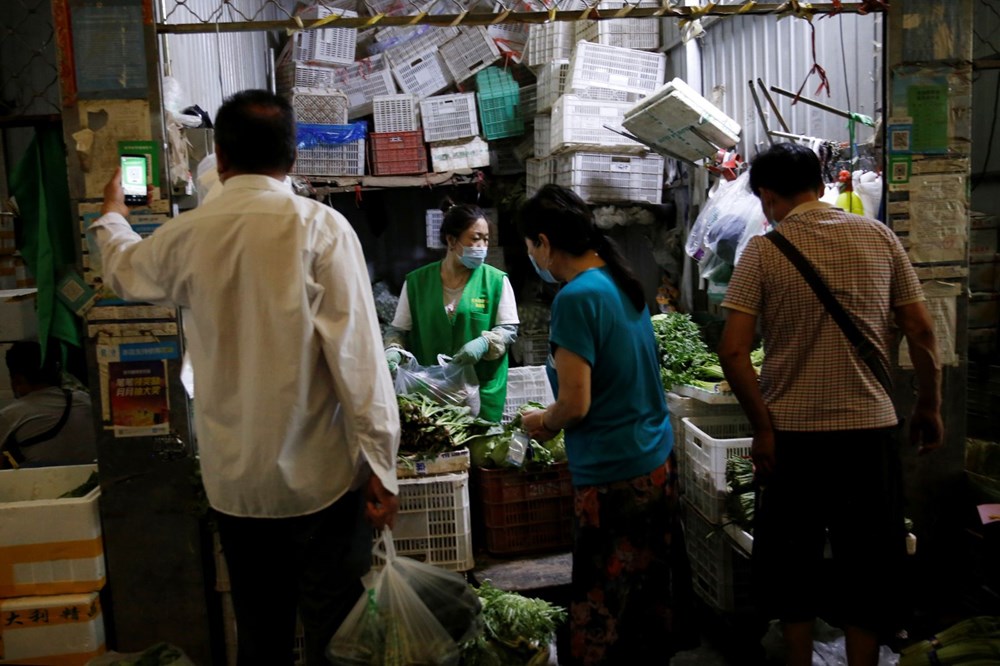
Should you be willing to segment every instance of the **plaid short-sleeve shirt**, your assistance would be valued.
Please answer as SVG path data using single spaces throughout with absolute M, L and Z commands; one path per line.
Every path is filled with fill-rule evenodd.
M 893 404 L 803 277 L 778 248 L 762 236 L 751 239 L 732 276 L 722 307 L 759 316 L 766 354 L 759 385 L 776 429 L 789 431 L 825 431 L 891 427 L 897 420 Z M 889 347 L 895 342 L 892 308 L 924 300 L 923 289 L 896 234 L 877 221 L 851 214 L 819 201 L 800 205 L 781 221 L 777 229 L 805 256 L 860 329 L 875 345 L 881 361 L 889 368 Z

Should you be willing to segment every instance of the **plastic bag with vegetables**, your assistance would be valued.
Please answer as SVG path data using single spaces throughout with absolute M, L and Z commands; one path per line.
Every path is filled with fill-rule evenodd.
M 426 395 L 440 404 L 447 404 L 459 406 L 468 406 L 472 415 L 478 416 L 480 408 L 479 383 L 473 366 L 449 363 L 449 357 L 438 355 L 438 365 L 422 367 L 411 353 L 401 350 L 402 360 L 397 369 L 394 383 L 396 395 Z

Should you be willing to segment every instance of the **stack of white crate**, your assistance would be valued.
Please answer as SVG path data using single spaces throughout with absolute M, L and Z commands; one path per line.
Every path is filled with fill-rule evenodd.
M 534 157 L 526 163 L 526 193 L 530 196 L 546 183 L 552 182 L 571 188 L 590 203 L 639 201 L 659 204 L 662 196 L 663 157 L 648 154 L 644 145 L 625 136 L 622 124 L 626 114 L 639 100 L 651 94 L 663 84 L 666 58 L 661 54 L 595 42 L 579 41 L 568 58 L 551 58 L 540 62 L 535 58 L 560 54 L 559 32 L 545 30 L 533 41 L 529 40 L 529 62 L 536 62 L 536 114 L 534 122 Z M 543 51 L 541 56 L 532 50 L 537 41 Z
M 420 101 L 420 111 L 423 122 L 424 138 L 430 145 L 432 169 L 436 172 L 445 172 L 460 169 L 470 169 L 489 165 L 489 145 L 479 137 L 479 126 L 474 93 L 457 93 L 428 97 Z

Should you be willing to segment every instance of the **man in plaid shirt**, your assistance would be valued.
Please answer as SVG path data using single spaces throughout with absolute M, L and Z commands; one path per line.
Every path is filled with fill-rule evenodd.
M 891 399 L 798 270 L 768 238 L 752 238 L 735 269 L 723 305 L 729 312 L 719 351 L 720 363 L 754 430 L 752 454 L 759 491 L 755 515 L 753 561 L 755 593 L 763 611 L 782 620 L 790 665 L 812 664 L 812 623 L 819 612 L 845 626 L 849 665 L 877 665 L 880 634 L 897 630 L 903 617 L 901 579 L 906 551 L 896 413 Z M 809 148 L 787 143 L 775 145 L 752 162 L 750 185 L 777 232 L 798 248 L 875 349 L 876 359 L 887 370 L 898 330 L 905 336 L 916 373 L 918 397 L 910 425 L 910 441 L 924 452 L 940 447 L 944 438 L 939 406 L 941 375 L 934 332 L 919 281 L 897 236 L 880 222 L 848 213 L 818 200 L 824 188 L 819 161 Z M 749 360 L 759 318 L 766 357 L 759 381 Z M 832 577 L 821 572 L 826 537 L 833 548 Z

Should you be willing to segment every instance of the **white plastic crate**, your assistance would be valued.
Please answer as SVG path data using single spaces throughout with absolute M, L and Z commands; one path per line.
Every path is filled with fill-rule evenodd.
M 330 88 L 294 88 L 286 95 L 293 108 L 297 122 L 302 123 L 327 124 L 346 124 L 348 117 L 349 100 L 347 96 L 338 90 Z
M 432 249 L 442 249 L 446 246 L 440 242 L 439 236 L 444 214 L 440 209 L 428 209 L 425 213 L 426 235 L 426 247 Z
M 59 665 L 86 664 L 106 651 L 104 623 L 98 592 L 76 594 L 20 597 L 0 600 L 0 614 L 4 621 L 0 634 L 0 664 L 48 664 Z
M 299 148 L 292 173 L 297 175 L 326 177 L 331 176 L 357 176 L 364 175 L 365 157 L 365 139 L 360 139 L 350 143 L 335 145 L 320 145 L 310 148 Z
M 467 80 L 477 73 L 498 61 L 501 56 L 496 44 L 483 26 L 475 26 L 468 28 L 460 28 L 460 34 L 444 44 L 440 48 L 441 55 L 455 81 L 460 82 Z
M 746 416 L 742 415 L 707 417 L 686 417 L 682 419 L 685 433 L 684 460 L 679 463 L 681 470 L 681 486 L 685 497 L 710 523 L 720 523 L 724 510 L 724 503 L 727 490 L 725 471 L 727 457 L 749 457 L 752 441 L 752 431 Z
M 731 417 L 740 417 L 743 413 L 742 407 L 738 404 L 724 404 L 718 405 L 706 403 L 694 398 L 680 395 L 672 391 L 667 391 L 666 400 L 674 437 L 674 448 L 678 461 L 683 460 L 683 454 L 685 447 L 685 430 L 683 419 L 687 417 L 703 417 L 708 416 Z
M 521 365 L 532 366 L 543 366 L 547 364 L 550 353 L 550 346 L 548 333 L 547 330 L 544 334 L 520 335 L 515 343 Z
M 640 150 L 645 148 L 639 143 L 625 137 L 613 130 L 623 131 L 622 122 L 626 111 L 633 105 L 629 102 L 584 99 L 578 96 L 566 94 L 560 97 L 552 108 L 549 153 L 580 146 L 619 147 Z
M 530 123 L 536 114 L 537 104 L 537 83 L 520 87 L 520 103 L 521 115 L 526 123 Z
M 399 510 L 393 530 L 393 539 L 397 554 L 454 571 L 468 571 L 474 567 L 472 544 L 470 508 L 468 485 L 469 472 L 458 473 L 399 480 Z M 373 556 L 373 565 L 378 566 L 382 564 L 381 558 Z
M 424 137 L 427 142 L 447 141 L 479 135 L 479 128 L 476 110 L 475 93 L 458 93 L 425 98 L 420 101 L 420 111 L 423 124 Z
M 551 117 L 548 115 L 536 115 L 534 123 L 534 157 L 541 158 L 548 156 L 551 152 Z
M 572 189 L 585 200 L 592 203 L 642 201 L 659 204 L 662 199 L 664 159 L 658 155 L 641 156 L 598 153 L 579 152 L 556 156 L 556 169 L 555 182 L 560 185 Z
M 443 27 L 419 26 L 414 33 L 397 32 L 386 50 L 391 59 L 401 62 L 429 52 L 435 52 L 443 45 L 460 34 L 458 28 L 449 26 Z M 411 28 L 382 28 L 383 31 L 394 30 L 401 31 L 413 29 Z
M 504 424 L 509 423 L 523 404 L 530 402 L 536 402 L 546 406 L 554 402 L 554 397 L 544 365 L 508 368 L 507 393 L 502 420 Z
M 530 26 L 527 50 L 527 63 L 529 67 L 539 67 L 555 60 L 570 60 L 576 40 L 574 23 L 566 21 L 534 25 Z
M 279 89 L 287 90 L 293 87 L 334 88 L 347 95 L 349 103 L 348 118 L 352 119 L 372 113 L 372 101 L 375 96 L 393 94 L 397 92 L 388 61 L 380 53 L 343 67 L 329 67 L 309 65 L 295 61 L 286 61 L 277 67 L 277 80 Z
M 710 524 L 696 509 L 685 502 L 683 506 L 683 516 L 685 539 L 691 568 L 694 591 L 712 608 L 727 612 L 749 608 L 751 597 L 750 561 L 735 549 L 720 526 Z
M 357 38 L 357 29 L 336 27 L 336 20 L 327 27 L 310 30 L 303 30 L 296 32 L 290 41 L 294 44 L 292 56 L 294 60 L 327 64 L 349 64 L 355 61 Z M 358 16 L 357 12 L 345 9 L 331 9 L 321 5 L 314 5 L 304 9 L 298 14 L 302 19 L 312 20 L 326 18 L 332 15 L 338 15 L 345 18 L 354 18 Z
M 665 74 L 665 56 L 661 53 L 654 53 L 582 41 L 578 42 L 571 61 L 566 83 L 567 90 L 575 90 L 581 88 L 604 88 L 647 95 L 651 94 L 663 83 Z
M 0 597 L 7 597 L 87 593 L 100 590 L 105 584 L 105 565 L 101 525 L 98 508 L 100 489 L 95 488 L 82 497 L 59 499 L 61 495 L 82 485 L 97 470 L 95 465 L 70 466 L 20 469 L 0 471 L 0 556 Z
M 565 90 L 565 83 L 569 67 L 569 59 L 561 59 L 547 62 L 540 66 L 537 73 L 536 112 L 541 113 L 549 112 L 555 103 Z
M 496 24 L 487 26 L 487 32 L 496 44 L 503 58 L 507 61 L 520 64 L 523 60 L 528 38 L 529 24 L 522 24 L 511 23 L 507 24 Z
M 525 193 L 527 197 L 533 196 L 543 185 L 555 182 L 555 158 L 551 156 L 541 158 L 534 158 L 526 160 L 526 180 Z
M 401 132 L 417 131 L 420 127 L 419 118 L 419 99 L 413 94 L 398 94 L 396 95 L 383 95 L 375 97 L 373 101 L 374 131 L 378 133 Z
M 477 136 L 469 139 L 437 143 L 430 146 L 430 151 L 433 171 L 438 173 L 464 169 L 472 169 L 489 165 L 489 149 L 488 144 Z
M 420 98 L 425 98 L 450 86 L 453 82 L 451 75 L 440 54 L 431 51 L 403 58 L 390 52 L 389 57 L 392 63 L 392 70 L 401 90 L 415 95 Z
M 581 21 L 577 23 L 576 37 L 578 41 L 585 41 L 624 48 L 642 50 L 656 50 L 660 45 L 660 21 L 653 19 L 627 18 L 620 18 L 597 21 Z

